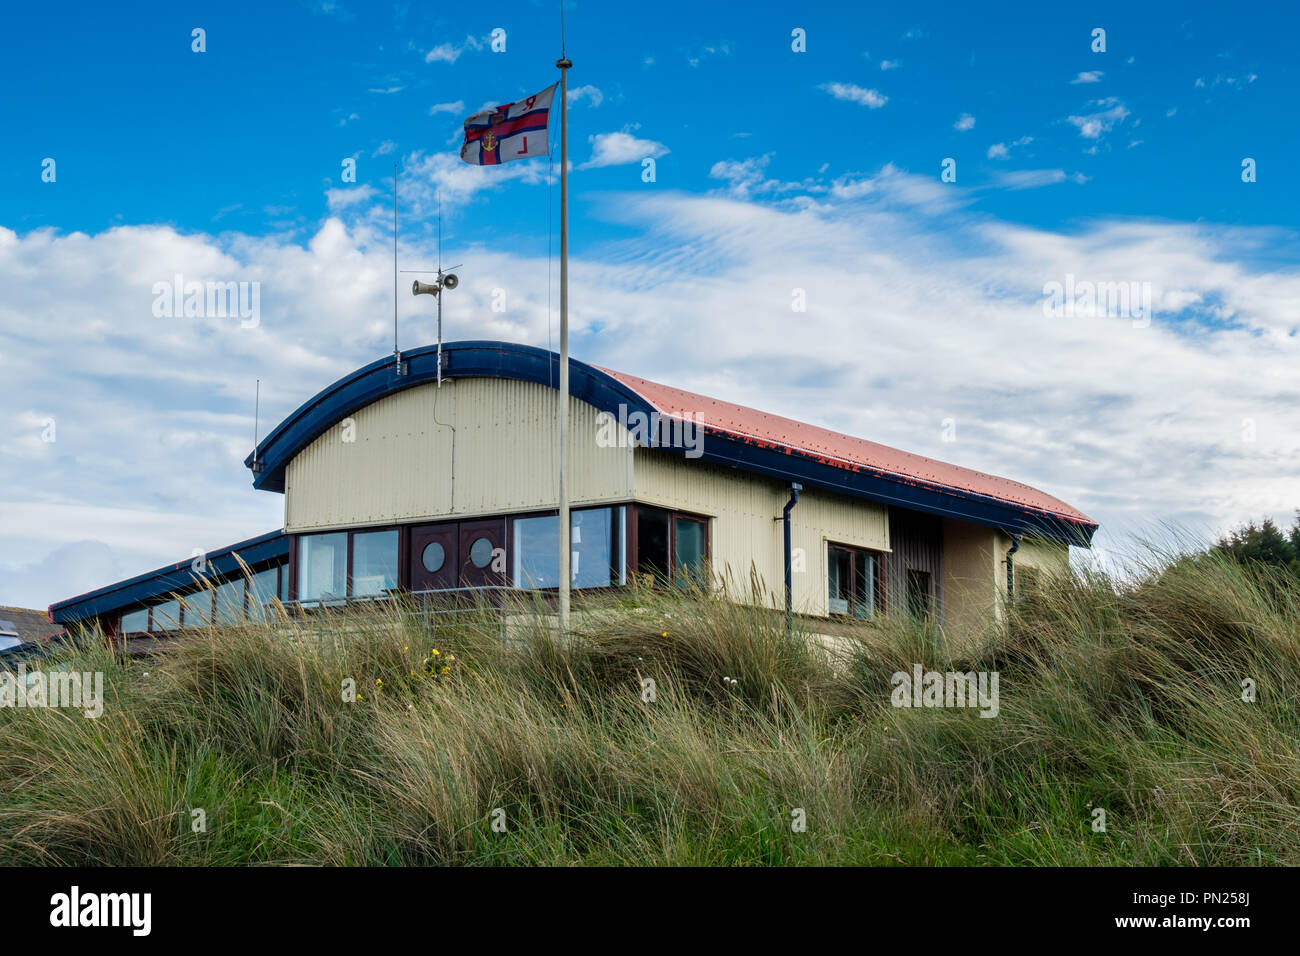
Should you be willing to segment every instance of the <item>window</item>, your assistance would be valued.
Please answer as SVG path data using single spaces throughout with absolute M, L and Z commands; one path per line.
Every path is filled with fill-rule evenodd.
M 217 585 L 215 595 L 215 619 L 218 624 L 234 624 L 241 623 L 245 616 L 245 580 L 241 576 L 223 581 Z
M 645 506 L 636 506 L 636 569 L 639 574 L 649 576 L 656 585 L 674 582 L 680 587 L 692 581 L 707 583 L 708 527 L 706 519 Z
M 180 629 L 181 624 L 181 615 L 179 602 L 173 599 L 154 606 L 152 610 L 152 631 L 168 631 Z
M 706 523 L 700 520 L 679 516 L 674 516 L 674 577 L 677 584 L 682 587 L 691 582 L 706 584 Z
M 183 627 L 188 628 L 196 628 L 211 625 L 213 595 L 211 591 L 204 589 L 189 593 L 182 598 L 183 610 Z
M 549 515 L 515 519 L 513 523 L 513 582 L 516 587 L 528 589 L 558 587 L 558 515 Z
M 829 569 L 828 604 L 830 614 L 848 615 L 854 602 L 853 589 L 853 554 L 846 549 L 831 547 L 828 549 Z
M 445 549 L 442 543 L 433 540 L 422 551 L 422 563 L 426 571 L 430 573 L 435 573 L 441 570 L 445 562 Z
M 883 561 L 877 552 L 828 544 L 828 612 L 833 615 L 851 616 L 861 619 L 873 619 L 877 613 L 883 610 Z
M 912 569 L 908 569 L 906 579 L 908 612 L 915 617 L 922 618 L 928 618 L 932 612 L 931 576 L 929 572 Z
M 484 536 L 476 538 L 472 543 L 469 551 L 470 560 L 476 569 L 484 569 L 491 561 L 493 552 L 492 541 L 488 538 Z
M 304 602 L 347 597 L 347 557 L 348 533 L 342 532 L 303 536 L 298 539 L 298 600 Z M 273 577 L 269 589 L 265 593 L 268 597 L 276 595 L 278 588 Z
M 574 588 L 602 587 L 625 583 L 625 556 L 620 532 L 623 521 L 624 508 L 583 509 L 571 512 L 571 581 Z M 558 514 L 514 519 L 513 524 L 513 582 L 516 587 L 532 589 L 559 587 L 559 570 Z
M 266 618 L 278 591 L 277 575 L 280 569 L 276 566 L 272 566 L 252 575 L 248 588 L 248 616 L 254 620 Z
M 670 513 L 656 509 L 637 506 L 636 552 L 637 570 L 640 574 L 651 574 L 656 583 L 667 583 L 670 577 L 669 553 L 670 523 Z
M 352 594 L 356 596 L 369 596 L 380 595 L 395 590 L 398 585 L 398 530 L 355 533 L 352 540 L 353 553 Z
M 124 613 L 121 620 L 120 633 L 136 633 L 148 631 L 148 620 L 149 612 L 148 608 L 141 608 L 136 610 Z

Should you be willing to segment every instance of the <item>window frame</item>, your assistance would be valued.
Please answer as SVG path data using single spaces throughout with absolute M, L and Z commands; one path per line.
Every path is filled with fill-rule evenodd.
M 634 553 L 630 543 L 635 531 L 629 532 L 634 505 L 626 502 L 585 505 L 570 509 L 570 521 L 574 513 L 607 510 L 613 512 L 611 523 L 611 533 L 614 538 L 611 542 L 611 556 L 620 560 L 621 570 L 614 576 L 620 580 L 608 585 L 588 585 L 571 589 L 584 591 L 624 587 L 631 573 Z M 510 513 L 503 516 L 506 522 L 505 540 L 508 587 L 515 589 L 544 594 L 558 593 L 558 585 L 539 588 L 524 587 L 515 582 L 516 540 L 515 525 L 517 521 L 548 517 L 557 518 L 557 529 L 559 514 L 557 508 L 524 512 Z
M 359 599 L 384 600 L 391 598 L 394 592 L 408 591 L 410 580 L 409 556 L 406 552 L 409 548 L 410 524 L 389 524 L 384 525 L 294 533 L 287 562 L 276 565 L 282 574 L 288 574 L 287 589 L 282 579 L 277 580 L 276 598 L 288 603 L 314 607 L 335 605 Z M 324 535 L 345 535 L 345 594 L 328 598 L 312 598 L 305 602 L 300 598 L 299 571 L 301 564 L 300 550 L 304 540 Z M 389 592 L 376 595 L 356 595 L 354 591 L 354 552 L 356 536 L 380 533 L 397 532 L 397 558 L 395 587 Z
M 904 599 L 907 605 L 908 614 L 924 621 L 933 621 L 936 613 L 936 602 L 934 574 L 928 569 L 912 568 L 906 568 L 904 576 Z M 912 605 L 913 585 L 914 575 L 923 578 L 926 587 L 921 592 L 925 599 L 925 607 L 922 613 L 917 614 Z
M 384 593 L 363 595 L 359 597 L 370 600 L 384 600 L 392 597 L 394 591 L 403 591 L 402 576 L 402 550 L 404 538 L 400 527 L 395 525 L 377 527 L 366 527 L 349 530 L 347 541 L 346 584 L 346 596 L 349 601 L 358 598 L 354 590 L 354 559 L 355 537 L 362 535 L 396 532 L 396 546 L 397 550 L 394 588 Z
M 712 516 L 678 509 L 672 509 L 644 503 L 634 502 L 627 505 L 627 566 L 629 576 L 634 575 L 639 579 L 642 573 L 639 563 L 638 519 L 642 509 L 664 513 L 668 518 L 668 535 L 667 548 L 668 586 L 678 586 L 678 574 L 676 558 L 677 548 L 677 534 L 676 525 L 679 518 L 704 524 L 704 548 L 702 559 L 705 575 L 711 578 L 712 568 Z
M 824 592 L 827 597 L 827 614 L 831 617 L 848 620 L 872 621 L 887 611 L 887 582 L 886 563 L 889 553 L 880 550 L 845 544 L 826 538 L 825 563 L 825 583 Z M 852 588 L 856 589 L 858 578 L 858 560 L 869 555 L 875 560 L 874 591 L 875 600 L 872 615 L 864 617 L 857 616 L 856 611 L 860 598 L 854 594 L 848 613 L 830 610 L 830 569 L 832 548 L 850 554 L 850 564 L 849 575 Z

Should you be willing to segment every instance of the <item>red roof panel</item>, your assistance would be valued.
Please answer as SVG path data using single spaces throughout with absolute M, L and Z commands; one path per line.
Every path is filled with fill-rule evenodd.
M 1019 506 L 1041 510 L 1073 523 L 1097 526 L 1088 516 L 1060 500 L 1023 483 L 928 458 L 849 435 L 653 382 L 617 371 L 601 369 L 639 394 L 660 413 L 679 418 L 687 415 L 705 426 L 745 439 L 779 447 L 853 469 L 864 468 L 967 493 L 984 495 Z

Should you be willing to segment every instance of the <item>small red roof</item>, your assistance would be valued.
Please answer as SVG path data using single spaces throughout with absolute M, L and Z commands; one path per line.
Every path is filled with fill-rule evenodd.
M 1023 483 L 961 467 L 755 409 L 707 397 L 612 370 L 601 369 L 636 392 L 662 414 L 678 418 L 687 417 L 706 426 L 752 442 L 771 445 L 817 458 L 829 464 L 852 469 L 866 469 L 959 491 L 987 496 L 1022 507 L 1037 509 L 1073 523 L 1097 526 L 1088 516 L 1060 500 Z

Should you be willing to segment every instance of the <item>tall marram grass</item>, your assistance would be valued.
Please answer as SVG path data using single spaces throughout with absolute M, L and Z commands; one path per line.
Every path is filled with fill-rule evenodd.
M 787 637 L 782 617 L 697 594 L 636 593 L 580 616 L 574 635 L 563 639 L 526 605 L 516 608 L 506 629 L 490 611 L 464 613 L 432 632 L 401 604 L 186 633 L 159 655 L 127 660 L 94 646 L 44 665 L 105 673 L 106 699 L 102 718 L 54 709 L 0 709 L 0 852 L 7 861 L 47 864 L 669 864 L 1300 864 L 1300 596 L 1293 581 L 1211 557 L 1157 561 L 1122 584 L 1098 574 L 1076 574 L 1025 597 L 987 634 L 942 635 L 907 619 L 860 626 L 833 656 L 801 635 Z M 895 709 L 889 677 L 916 664 L 935 670 L 997 671 L 1001 712 L 990 720 L 969 709 Z M 1093 830 L 1095 809 L 1106 811 L 1104 833 Z M 195 810 L 206 815 L 206 831 L 194 832 Z M 1243 700 L 1243 681 L 1253 682 L 1256 700 Z M 359 699 L 343 699 L 350 678 Z

